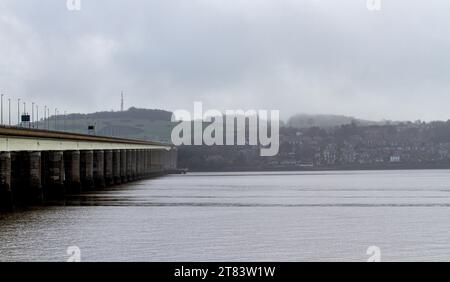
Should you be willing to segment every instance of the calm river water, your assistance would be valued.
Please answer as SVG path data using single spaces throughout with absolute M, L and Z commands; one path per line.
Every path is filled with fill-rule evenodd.
M 66 252 L 69 246 L 79 246 L 82 261 L 365 261 L 370 257 L 365 253 L 369 246 L 379 246 L 382 261 L 450 261 L 450 170 L 413 170 L 405 171 L 288 172 L 258 173 L 193 173 L 185 175 L 175 175 L 133 183 L 69 199 L 65 205 L 31 209 L 0 216 L 0 261 L 66 261 L 69 257 Z

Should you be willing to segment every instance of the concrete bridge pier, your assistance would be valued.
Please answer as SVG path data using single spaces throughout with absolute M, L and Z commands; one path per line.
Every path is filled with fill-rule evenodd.
M 143 149 L 140 150 L 141 158 L 141 176 L 144 180 L 147 176 L 146 173 L 145 174 L 146 162 L 146 157 L 145 150 Z
M 167 151 L 162 151 L 162 167 L 165 172 L 168 168 L 168 160 L 169 152 Z
M 80 151 L 80 179 L 82 190 L 91 190 L 94 188 L 93 169 L 93 151 L 89 150 L 82 150 L 84 151 Z
M 137 165 L 136 157 L 137 155 L 136 150 L 131 150 L 131 174 L 132 180 L 137 180 Z
M 145 159 L 144 150 L 141 149 L 137 151 L 139 156 L 138 161 L 138 174 L 140 179 L 143 179 L 145 177 L 144 170 L 144 165 Z
M 121 184 L 121 151 L 119 150 L 113 150 L 113 178 L 114 184 Z
M 160 160 L 160 151 L 158 150 L 154 150 L 152 153 L 152 162 L 154 169 L 155 172 L 159 173 L 161 171 Z
M 41 204 L 43 200 L 43 194 L 41 182 L 41 152 L 36 152 L 23 151 L 19 152 L 11 152 L 11 189 L 13 196 L 14 204 L 21 206 L 25 206 L 35 204 Z
M 102 150 L 94 150 L 93 153 L 93 173 L 94 183 L 97 188 L 103 188 L 105 187 L 104 168 L 104 151 Z
M 151 150 L 146 149 L 144 150 L 145 158 L 145 166 L 144 170 L 146 177 L 150 177 L 151 176 L 150 173 L 151 157 L 149 151 Z
M 165 153 L 167 152 L 161 150 L 159 153 L 160 166 L 160 170 L 163 171 L 165 167 L 165 155 L 166 157 Z
M 140 153 L 141 153 L 141 172 L 142 178 L 147 178 L 146 169 L 146 150 L 142 149 Z
M 23 155 L 25 168 L 24 174 L 26 189 L 29 189 L 28 193 L 28 203 L 33 204 L 43 204 L 43 192 L 41 178 L 41 152 L 35 151 L 33 152 L 24 152 Z
M 164 172 L 166 170 L 167 160 L 167 151 L 165 150 L 161 150 L 161 168 Z
M 169 170 L 170 168 L 170 158 L 171 152 L 169 151 L 163 151 L 163 166 L 165 171 Z
M 138 148 L 136 151 L 135 149 L 136 155 L 136 169 L 135 176 L 136 174 L 135 179 L 137 180 L 141 179 L 140 169 L 140 165 L 141 157 L 140 151 Z
M 150 176 L 151 176 L 152 170 L 152 150 L 148 149 L 147 151 L 146 149 L 147 159 L 147 175 Z
M 126 166 L 127 182 L 133 181 L 132 168 L 132 150 L 126 150 Z
M 142 179 L 142 157 L 141 150 L 136 150 L 136 174 L 138 179 Z
M 138 168 L 139 166 L 138 172 L 140 179 L 144 179 L 145 178 L 144 169 L 145 156 L 144 155 L 144 150 L 140 149 L 141 150 L 138 150 L 139 157 L 138 162 Z
M 121 183 L 125 183 L 128 181 L 127 174 L 127 150 L 120 150 L 120 173 Z
M 167 151 L 162 151 L 160 152 L 161 162 L 161 169 L 164 171 L 166 168 L 166 163 Z
M 80 174 L 81 170 L 80 163 L 80 151 L 74 151 L 65 151 L 63 156 L 64 156 L 65 179 L 66 191 L 73 194 L 81 193 L 81 179 Z
M 148 158 L 147 150 L 143 149 L 145 150 L 142 150 L 143 157 L 142 172 L 144 177 L 147 178 L 149 177 L 147 176 L 149 176 L 147 172 Z
M 154 174 L 156 170 L 156 154 L 155 150 L 150 150 L 150 156 L 151 170 L 152 174 Z
M 174 149 L 173 149 L 169 152 L 171 152 L 170 164 L 170 168 L 172 169 L 176 169 L 177 167 L 176 168 L 177 156 L 177 151 Z
M 13 207 L 13 200 L 11 186 L 11 156 L 10 152 L 0 152 L 0 211 L 11 211 Z
M 176 149 L 172 149 L 171 152 L 172 152 L 171 163 L 171 169 L 175 169 L 173 170 L 177 169 L 177 151 Z
M 43 162 L 42 171 L 44 176 L 43 178 L 45 198 L 49 200 L 60 200 L 64 199 L 65 194 L 64 177 L 64 164 L 63 151 L 47 151 L 43 153 Z
M 149 157 L 148 150 L 144 149 L 146 150 L 143 150 L 144 158 L 144 167 L 143 172 L 146 178 L 148 178 L 150 176 L 149 173 L 149 165 L 150 161 Z
M 113 151 L 111 150 L 104 150 L 104 177 L 106 186 L 110 186 L 114 184 L 113 167 Z

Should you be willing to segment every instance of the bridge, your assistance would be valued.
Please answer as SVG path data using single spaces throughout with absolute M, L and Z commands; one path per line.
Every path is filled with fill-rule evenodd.
M 165 174 L 176 170 L 177 164 L 177 151 L 175 147 L 165 143 L 87 135 L 72 133 L 12 127 L 0 127 L 0 210 L 10 210 L 15 206 L 29 206 L 42 204 L 48 201 L 63 200 L 66 194 L 75 194 L 85 191 L 92 191 L 109 186 L 121 184 Z

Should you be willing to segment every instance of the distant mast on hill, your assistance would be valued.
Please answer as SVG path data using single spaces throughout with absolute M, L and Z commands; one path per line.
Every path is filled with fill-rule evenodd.
M 121 93 L 121 112 L 125 111 L 124 110 L 124 103 L 123 90 Z

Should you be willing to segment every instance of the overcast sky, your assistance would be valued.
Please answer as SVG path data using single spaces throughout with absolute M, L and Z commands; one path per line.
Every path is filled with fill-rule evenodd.
M 192 109 L 194 101 L 202 101 L 207 108 L 230 109 L 278 109 L 283 119 L 295 113 L 327 113 L 348 115 L 369 119 L 417 120 L 450 119 L 450 0 L 382 0 L 381 12 L 368 11 L 365 0 L 127 0 L 81 0 L 81 11 L 68 11 L 65 0 L 0 0 L 0 89 L 14 99 L 13 109 L 17 108 L 17 98 L 73 112 L 120 109 L 120 91 L 125 91 L 125 107 L 131 106 L 168 109 Z

